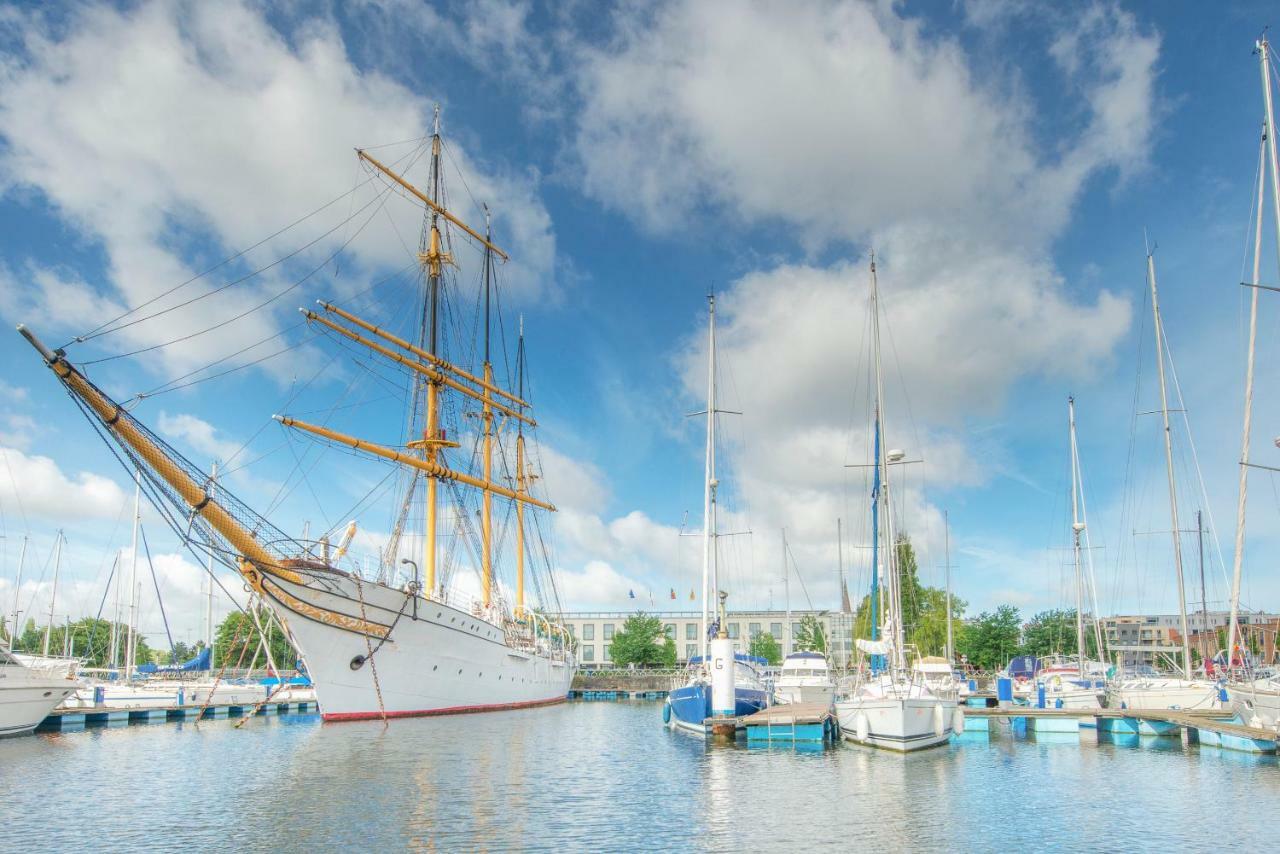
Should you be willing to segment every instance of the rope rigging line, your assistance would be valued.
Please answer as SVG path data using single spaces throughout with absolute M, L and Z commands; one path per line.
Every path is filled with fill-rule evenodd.
M 230 318 L 203 329 L 157 344 L 93 360 L 81 362 L 82 366 L 98 364 L 138 355 L 183 342 L 222 328 L 262 309 L 273 303 L 285 295 L 300 287 L 341 253 L 355 238 L 359 236 L 377 213 L 377 208 L 373 214 L 364 221 L 354 234 L 343 243 L 320 264 L 314 267 L 301 278 L 262 302 Z M 379 197 L 384 205 L 387 197 L 385 194 Z
M 158 581 L 145 532 L 145 527 L 139 524 L 139 532 L 143 543 L 148 565 L 157 597 L 157 602 L 159 606 L 170 650 L 171 660 L 175 663 L 174 659 L 176 650 L 172 635 L 165 611 Z
M 352 197 L 358 190 L 367 185 L 373 180 L 372 176 L 350 189 L 249 247 L 228 257 L 189 279 L 131 308 L 93 329 L 74 338 L 65 344 L 63 349 L 121 329 L 140 321 L 134 321 L 118 327 L 113 327 L 117 322 L 137 312 L 253 251 L 325 210 L 345 198 Z M 402 160 L 414 154 L 416 149 L 403 156 Z M 303 250 L 299 249 L 286 257 L 291 257 Z M 350 216 L 342 224 L 350 221 Z M 416 161 L 417 157 L 409 164 Z

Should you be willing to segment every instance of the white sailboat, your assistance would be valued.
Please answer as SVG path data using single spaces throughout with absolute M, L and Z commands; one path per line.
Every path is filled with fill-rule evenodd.
M 1106 686 L 1106 702 L 1109 707 L 1125 709 L 1210 709 L 1220 707 L 1219 690 L 1215 682 L 1194 677 L 1192 670 L 1179 519 L 1165 374 L 1165 350 L 1162 323 L 1159 306 L 1157 282 L 1153 256 L 1147 252 L 1147 273 L 1151 291 L 1163 430 L 1163 437 L 1170 507 L 1171 533 L 1181 621 L 1182 676 L 1147 676 L 1135 678 L 1120 677 Z
M 1088 659 L 1084 618 L 1085 590 L 1087 584 L 1081 557 L 1081 539 L 1087 525 L 1081 514 L 1082 488 L 1076 434 L 1075 407 L 1074 397 L 1068 397 L 1068 403 L 1072 493 L 1071 500 L 1076 629 L 1076 654 L 1047 661 L 1037 675 L 1033 702 L 1039 702 L 1039 690 L 1044 689 L 1044 705 L 1050 708 L 1084 709 L 1101 707 L 1105 694 L 1104 684 L 1101 678 L 1106 666 Z M 1102 650 L 1102 641 L 1095 613 L 1094 622 L 1094 638 L 1098 649 Z
M 874 257 L 870 267 L 870 306 L 872 314 L 875 396 L 873 438 L 875 481 L 872 494 L 873 539 L 872 558 L 873 585 L 872 604 L 878 607 L 877 594 L 882 591 L 884 626 L 873 626 L 873 633 L 881 636 L 856 641 L 857 648 L 872 657 L 873 664 L 870 674 L 860 674 L 842 690 L 835 706 L 843 737 L 851 742 L 907 753 L 947 743 L 954 729 L 963 729 L 955 695 L 932 691 L 925 679 L 917 676 L 908 668 L 901 612 L 900 590 L 888 472 L 889 465 L 903 460 L 902 451 L 886 451 L 883 439 L 883 385 L 881 365 L 879 299 Z M 884 548 L 879 546 L 882 525 Z
M 1243 564 L 1248 472 L 1250 468 L 1250 443 L 1263 225 L 1266 183 L 1270 182 L 1274 225 L 1280 240 L 1280 163 L 1277 159 L 1271 74 L 1271 49 L 1266 35 L 1255 44 L 1259 55 L 1264 99 L 1264 120 L 1259 159 L 1249 331 L 1247 356 L 1241 457 L 1238 476 L 1238 498 L 1228 639 L 1223 665 L 1232 681 L 1227 685 L 1228 700 L 1234 712 L 1247 724 L 1280 730 L 1280 675 L 1254 676 L 1248 672 L 1244 653 L 1237 654 L 1240 638 L 1238 617 Z

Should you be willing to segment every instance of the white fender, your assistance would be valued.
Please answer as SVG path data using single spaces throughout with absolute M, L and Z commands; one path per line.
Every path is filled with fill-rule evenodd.
M 940 737 L 946 733 L 946 718 L 941 704 L 934 705 L 933 716 L 933 724 L 934 734 Z
M 855 719 L 855 734 L 858 741 L 863 742 L 867 741 L 869 736 L 869 721 L 867 715 L 860 711 Z
M 957 735 L 964 733 L 965 729 L 965 715 L 962 707 L 957 706 L 953 713 L 952 720 L 952 732 Z

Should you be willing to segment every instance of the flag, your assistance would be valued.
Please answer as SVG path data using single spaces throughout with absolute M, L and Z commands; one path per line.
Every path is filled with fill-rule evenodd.
M 634 599 L 636 598 L 634 591 L 635 590 L 629 590 L 629 598 Z
M 676 593 L 676 592 L 673 587 L 670 591 L 670 598 L 673 600 L 677 598 Z
M 689 598 L 691 601 L 695 600 L 695 590 L 691 589 Z

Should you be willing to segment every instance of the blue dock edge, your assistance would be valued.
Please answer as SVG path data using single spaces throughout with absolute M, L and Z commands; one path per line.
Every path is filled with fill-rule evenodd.
M 91 708 L 52 713 L 36 728 L 37 732 L 75 731 L 90 727 L 104 727 L 217 718 L 244 717 L 255 707 L 251 705 L 236 704 L 207 707 L 193 706 L 158 708 Z M 294 702 L 268 703 L 257 712 L 261 715 L 271 713 L 283 714 L 291 712 L 304 713 L 316 711 L 316 702 Z

